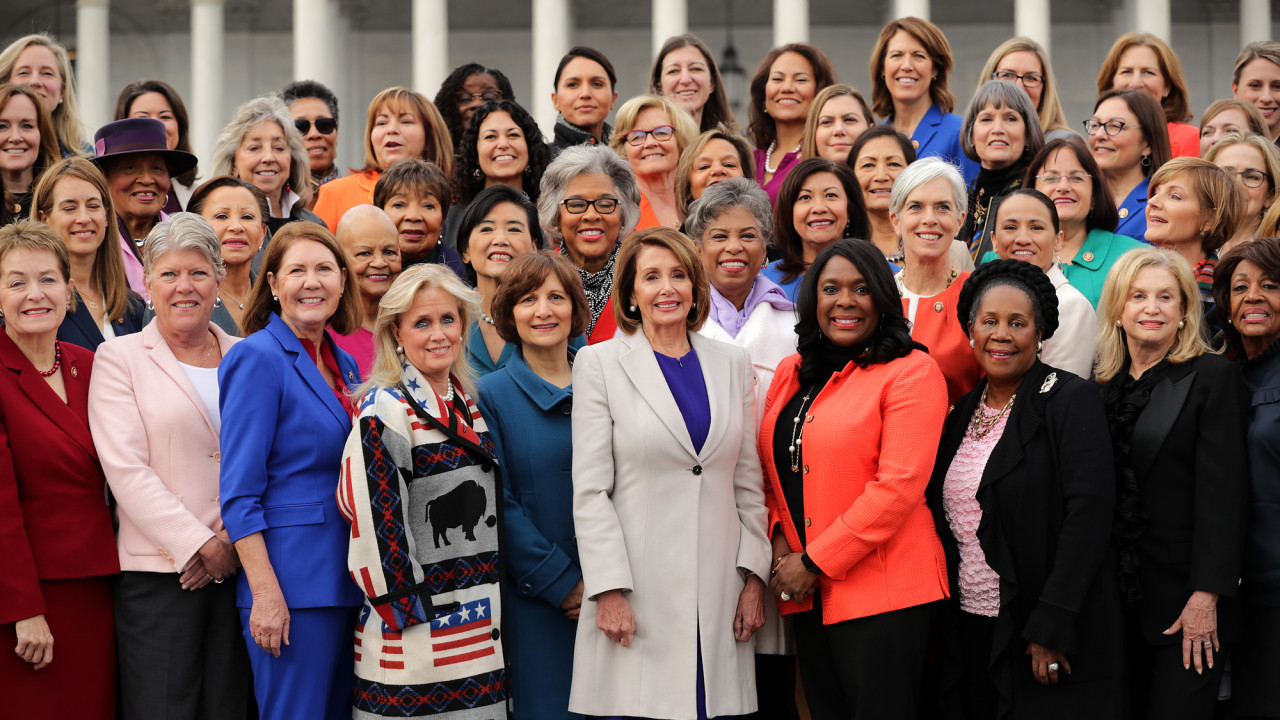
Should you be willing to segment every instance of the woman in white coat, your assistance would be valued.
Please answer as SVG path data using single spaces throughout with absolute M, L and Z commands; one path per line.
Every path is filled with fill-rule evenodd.
M 587 602 L 583 603 L 576 640 L 570 710 L 592 716 L 622 716 L 689 720 L 750 713 L 756 710 L 752 635 L 764 623 L 764 575 L 770 560 L 761 470 L 753 439 L 757 424 L 753 376 L 746 350 L 696 334 L 709 313 L 709 286 L 696 248 L 686 236 L 667 228 L 654 228 L 629 237 L 618 255 L 612 303 L 620 332 L 614 339 L 579 350 L 573 372 L 573 507 Z

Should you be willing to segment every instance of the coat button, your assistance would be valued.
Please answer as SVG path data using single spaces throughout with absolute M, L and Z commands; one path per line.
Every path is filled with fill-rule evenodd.
M 220 451 L 215 451 L 212 455 L 213 460 L 217 463 L 220 463 Z
M 702 473 L 702 467 L 699 465 L 695 465 L 692 469 L 693 474 L 697 475 L 701 475 Z
M 572 401 L 566 401 L 560 405 L 560 411 L 563 415 L 568 416 L 572 414 Z
M 810 527 L 812 523 L 811 519 L 806 517 L 805 521 L 805 525 L 806 527 Z
M 804 475 L 809 473 L 809 466 L 804 464 L 803 471 Z
M 814 416 L 811 414 L 806 417 L 806 422 L 810 423 L 814 420 Z
M 520 589 L 522 595 L 527 596 L 532 595 L 533 590 L 531 585 L 527 583 L 521 585 Z

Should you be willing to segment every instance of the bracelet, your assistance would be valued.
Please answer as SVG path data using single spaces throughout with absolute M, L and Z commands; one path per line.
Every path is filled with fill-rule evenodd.
M 822 575 L 823 573 L 806 551 L 800 555 L 800 559 L 806 570 L 811 573 L 817 575 Z

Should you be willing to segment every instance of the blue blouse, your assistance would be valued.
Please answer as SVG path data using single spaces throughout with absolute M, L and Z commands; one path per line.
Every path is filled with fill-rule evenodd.
M 710 419 L 710 405 L 704 377 L 695 351 L 691 348 L 687 354 L 680 358 L 671 358 L 655 351 L 656 358 L 669 388 L 684 419 L 689 436 L 696 451 L 700 452 L 709 432 Z

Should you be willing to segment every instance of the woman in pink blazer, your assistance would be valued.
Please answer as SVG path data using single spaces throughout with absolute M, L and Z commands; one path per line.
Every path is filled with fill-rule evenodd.
M 240 566 L 222 523 L 219 506 L 220 426 L 217 367 L 224 353 L 237 341 L 210 321 L 224 269 L 217 234 L 204 218 L 179 212 L 150 231 L 143 249 L 145 277 L 156 318 L 139 333 L 117 338 L 98 347 L 89 397 L 89 418 L 104 471 L 116 501 L 117 545 L 122 574 L 115 591 L 116 624 L 119 641 L 121 705 L 126 718 L 165 717 L 244 717 L 248 706 L 248 656 L 240 634 L 234 582 L 223 584 Z

